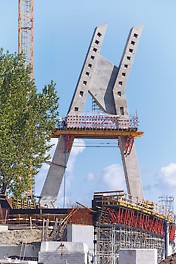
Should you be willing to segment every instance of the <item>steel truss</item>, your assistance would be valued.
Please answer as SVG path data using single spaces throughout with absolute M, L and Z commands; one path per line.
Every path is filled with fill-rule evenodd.
M 26 61 L 26 65 L 30 64 L 31 68 L 31 79 L 33 79 L 34 75 L 34 26 L 34 0 L 18 0 L 18 52 L 19 54 L 23 53 L 25 55 Z

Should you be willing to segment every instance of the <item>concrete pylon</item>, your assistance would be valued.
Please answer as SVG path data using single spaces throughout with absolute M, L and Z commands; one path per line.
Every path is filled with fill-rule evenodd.
M 138 43 L 140 38 L 143 26 L 138 26 L 131 29 L 120 63 L 118 67 L 108 61 L 100 55 L 100 51 L 106 30 L 107 26 L 106 23 L 96 28 L 93 35 L 87 54 L 74 94 L 68 111 L 67 116 L 77 115 L 82 113 L 86 100 L 87 94 L 89 93 L 103 111 L 107 113 L 116 115 L 117 114 L 128 118 L 128 111 L 125 93 L 125 88 Z M 51 163 L 45 183 L 42 190 L 40 203 L 49 207 L 53 207 L 53 204 L 57 197 L 63 177 L 74 139 L 74 137 L 69 138 L 64 136 L 60 136 L 53 159 Z M 124 154 L 125 142 L 124 137 L 119 137 L 120 148 L 128 193 L 133 196 L 137 196 L 143 199 L 143 193 L 142 186 L 134 145 L 130 154 L 126 158 Z

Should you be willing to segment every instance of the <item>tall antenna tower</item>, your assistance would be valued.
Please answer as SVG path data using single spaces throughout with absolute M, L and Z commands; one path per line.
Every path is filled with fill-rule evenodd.
M 31 68 L 31 73 L 30 75 L 32 80 L 34 77 L 34 0 L 18 0 L 18 54 L 22 53 L 25 55 L 26 59 L 26 65 L 30 64 Z

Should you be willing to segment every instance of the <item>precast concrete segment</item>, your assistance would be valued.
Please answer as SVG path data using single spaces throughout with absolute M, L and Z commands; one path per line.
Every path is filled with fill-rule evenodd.
M 114 87 L 113 92 L 116 110 L 116 114 L 124 115 L 127 119 L 129 117 L 128 112 L 127 102 L 125 92 L 125 87 L 127 82 L 134 57 L 142 31 L 144 25 L 140 25 L 131 29 L 124 51 L 121 60 L 118 70 L 117 78 Z M 122 160 L 125 176 L 127 188 L 128 193 L 133 196 L 137 196 L 144 199 L 143 191 L 140 174 L 137 159 L 134 143 L 130 155 L 126 156 L 124 155 L 125 145 L 126 143 L 124 137 L 119 136 L 119 140 Z
M 115 105 L 114 101 L 113 90 L 114 84 L 116 80 L 118 69 L 117 67 L 108 61 L 100 55 L 99 54 L 97 61 L 97 63 L 95 67 L 94 72 L 90 86 L 89 91 L 89 92 L 96 102 L 99 107 L 104 111 L 110 114 L 116 114 L 115 109 Z
M 87 94 L 90 86 L 90 84 L 92 81 L 92 77 L 94 73 L 94 70 L 96 66 L 99 56 L 99 54 L 104 37 L 106 31 L 107 25 L 107 23 L 96 28 L 90 45 L 87 54 L 81 73 L 78 82 L 72 101 L 69 108 L 68 115 L 77 115 L 77 114 L 82 112 L 86 99 Z
M 40 202 L 41 206 L 46 206 L 50 208 L 54 207 L 54 202 L 56 201 L 63 177 L 66 167 L 67 163 L 70 153 L 70 147 L 69 150 L 66 146 L 66 140 L 64 135 L 61 135 L 58 142 L 52 161 L 42 190 Z M 73 142 L 73 138 L 70 143 L 72 146 Z
M 126 185 L 128 194 L 129 194 L 133 197 L 139 197 L 140 199 L 144 199 L 142 184 L 140 175 L 137 161 L 137 157 L 134 144 L 130 153 L 131 154 L 126 156 L 124 155 L 125 145 L 125 138 L 122 136 L 119 137 L 119 138 L 121 157 L 122 157 L 122 161 L 124 172 Z
M 126 45 L 119 65 L 118 72 L 115 84 L 114 83 L 113 93 L 115 102 L 116 112 L 117 115 L 121 114 L 125 116 L 128 116 L 127 102 L 126 100 L 125 91 L 125 87 L 127 82 L 134 58 L 141 34 L 142 33 L 143 25 L 133 27 L 130 31 Z

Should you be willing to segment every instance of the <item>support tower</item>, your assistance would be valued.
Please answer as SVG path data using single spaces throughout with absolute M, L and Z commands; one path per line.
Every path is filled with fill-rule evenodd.
M 118 67 L 108 61 L 100 55 L 100 51 L 106 30 L 107 26 L 106 23 L 96 28 L 92 38 L 82 70 L 66 117 L 70 120 L 81 115 L 86 99 L 88 92 L 92 97 L 93 99 L 104 113 L 116 116 L 119 116 L 124 119 L 129 120 L 129 116 L 125 92 L 125 88 L 141 34 L 143 28 L 142 24 L 131 29 L 127 41 L 120 63 Z M 76 131 L 77 135 L 73 134 L 66 135 L 67 130 L 64 134 L 60 134 L 59 141 L 52 161 L 49 170 L 41 195 L 41 205 L 45 205 L 52 207 L 53 204 L 57 197 L 66 167 L 67 163 L 73 143 L 75 137 L 79 137 L 80 132 Z M 122 133 L 123 134 L 116 133 L 116 137 L 119 141 L 119 145 L 123 164 L 126 183 L 128 193 L 133 196 L 137 196 L 143 199 L 143 193 L 142 186 L 134 144 L 129 155 L 124 155 L 127 141 L 126 135 Z M 100 133 L 100 129 L 99 132 L 92 134 L 92 138 L 97 138 L 97 134 L 99 133 L 99 138 L 101 138 Z M 53 137 L 58 137 L 57 131 L 56 133 L 55 131 Z M 87 136 L 91 133 L 87 131 Z M 103 132 L 104 136 L 107 132 Z

